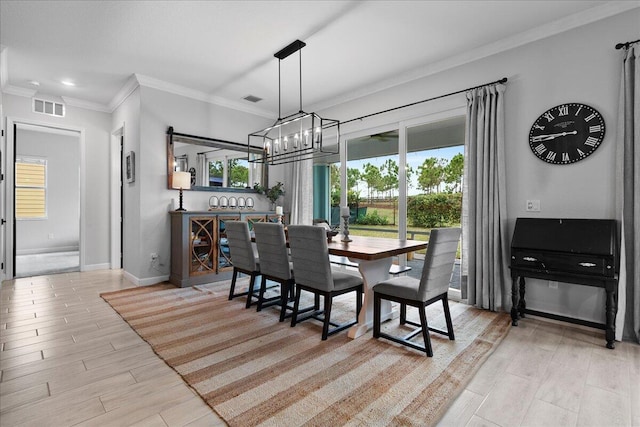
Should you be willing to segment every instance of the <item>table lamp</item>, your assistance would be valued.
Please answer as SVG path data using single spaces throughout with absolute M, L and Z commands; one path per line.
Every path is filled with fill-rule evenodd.
M 172 181 L 172 188 L 180 190 L 179 197 L 179 208 L 175 211 L 187 211 L 183 207 L 183 189 L 190 189 L 191 179 L 191 174 L 188 172 L 182 172 L 174 171 Z

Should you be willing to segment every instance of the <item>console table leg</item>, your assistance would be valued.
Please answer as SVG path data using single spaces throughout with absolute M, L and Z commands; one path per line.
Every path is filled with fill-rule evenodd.
M 518 326 L 518 313 L 517 309 L 519 300 L 518 288 L 517 283 L 517 276 L 512 277 L 512 305 L 511 314 L 512 322 L 512 326 Z
M 612 287 L 608 286 L 606 289 L 606 326 L 605 335 L 607 343 L 606 347 L 610 349 L 615 349 L 615 320 L 617 312 L 617 290 Z
M 525 317 L 526 302 L 525 301 L 525 279 L 522 275 L 520 278 L 519 285 L 520 289 L 519 290 L 519 298 L 518 309 L 520 317 L 523 318 Z

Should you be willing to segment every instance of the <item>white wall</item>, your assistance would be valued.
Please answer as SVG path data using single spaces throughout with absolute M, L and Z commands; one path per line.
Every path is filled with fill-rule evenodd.
M 40 219 L 16 220 L 16 254 L 23 254 L 77 250 L 79 246 L 80 197 L 80 149 L 79 134 L 68 133 L 64 134 L 18 128 L 16 142 L 16 157 L 41 159 L 46 161 L 46 218 Z
M 32 112 L 31 98 L 12 95 L 4 93 L 2 99 L 3 119 L 8 118 L 18 122 L 23 121 L 47 124 L 58 127 L 84 130 L 85 172 L 86 197 L 84 201 L 85 210 L 84 251 L 85 255 L 84 264 L 86 269 L 107 268 L 109 260 L 109 203 L 108 160 L 109 156 L 108 147 L 111 128 L 111 114 L 79 108 L 67 105 L 65 118 L 49 116 Z M 3 202 L 3 208 L 7 205 Z
M 374 112 L 493 81 L 505 76 L 509 79 L 505 96 L 508 217 L 511 233 L 517 217 L 615 218 L 614 193 L 616 126 L 622 52 L 614 49 L 616 43 L 637 39 L 640 10 L 636 9 L 619 15 L 440 73 L 351 102 L 322 111 L 320 115 L 346 120 Z M 559 166 L 547 164 L 534 156 L 528 145 L 528 133 L 533 122 L 541 113 L 556 105 L 568 102 L 580 102 L 594 107 L 603 115 L 607 128 L 605 139 L 596 153 L 576 164 Z M 596 321 L 604 323 L 604 290 L 577 285 L 563 284 L 557 290 L 549 289 L 546 281 L 527 279 L 527 307 Z M 465 104 L 463 94 L 346 125 L 342 133 L 357 132 L 361 129 L 435 113 Z M 524 212 L 526 199 L 540 199 L 541 213 Z

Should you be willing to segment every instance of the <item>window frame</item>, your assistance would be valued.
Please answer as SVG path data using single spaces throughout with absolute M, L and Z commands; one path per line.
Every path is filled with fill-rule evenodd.
M 15 178 L 14 185 L 14 203 L 15 221 L 39 221 L 48 219 L 48 164 L 47 159 L 43 158 L 26 156 L 21 156 L 16 158 L 14 168 L 14 174 Z M 43 189 L 43 203 L 44 207 L 42 216 L 25 217 L 19 215 L 19 206 L 18 197 L 19 189 Z M 18 184 L 19 178 L 18 164 L 39 164 L 43 166 L 43 185 L 22 185 Z

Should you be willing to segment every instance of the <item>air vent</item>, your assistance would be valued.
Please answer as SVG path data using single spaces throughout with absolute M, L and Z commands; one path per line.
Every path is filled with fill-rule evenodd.
M 255 103 L 256 103 L 264 99 L 256 96 L 251 95 L 247 95 L 247 96 L 242 99 L 244 99 L 250 102 Z
M 33 112 L 40 113 L 60 117 L 65 117 L 65 105 L 61 103 L 41 99 L 33 98 Z

